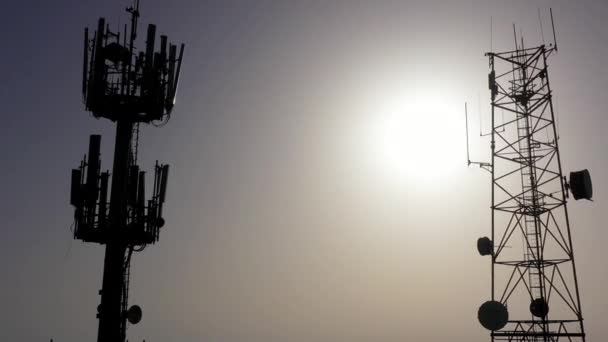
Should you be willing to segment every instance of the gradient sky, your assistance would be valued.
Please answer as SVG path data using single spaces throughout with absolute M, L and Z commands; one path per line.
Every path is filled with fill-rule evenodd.
M 161 241 L 133 257 L 130 300 L 144 309 L 143 322 L 128 329 L 129 341 L 305 342 L 376 341 L 488 341 L 488 334 L 476 320 L 477 308 L 490 294 L 489 260 L 478 256 L 475 239 L 490 232 L 490 177 L 480 169 L 466 167 L 463 102 L 472 103 L 472 127 L 479 125 L 479 109 L 488 114 L 487 61 L 483 54 L 490 49 L 490 16 L 495 24 L 492 44 L 496 50 L 512 49 L 512 22 L 516 23 L 530 45 L 542 42 L 536 9 L 553 7 L 560 51 L 549 62 L 559 121 L 561 157 L 566 171 L 590 168 L 595 186 L 595 202 L 571 202 L 569 207 L 585 322 L 590 342 L 608 339 L 607 254 L 608 232 L 604 223 L 608 160 L 607 146 L 608 32 L 605 27 L 608 6 L 600 1 L 174 1 L 144 0 L 140 29 L 152 22 L 173 41 L 187 43 L 178 98 L 171 122 L 161 129 L 142 125 L 139 160 L 143 169 L 151 170 L 156 159 L 172 165 Z M 101 280 L 103 248 L 72 240 L 73 210 L 69 203 L 69 174 L 86 152 L 89 134 L 102 134 L 102 167 L 110 169 L 115 126 L 84 111 L 80 93 L 83 26 L 94 27 L 100 15 L 114 25 L 126 23 L 125 1 L 25 1 L 5 1 L 0 5 L 3 77 L 0 152 L 2 156 L 0 213 L 3 236 L 0 240 L 0 303 L 0 341 L 95 341 L 97 332 L 96 308 Z M 488 157 L 488 141 L 477 139 L 473 128 L 472 153 L 476 160 Z M 384 140 L 382 132 L 396 131 L 406 137 Z M 544 33 L 549 42 L 547 9 Z

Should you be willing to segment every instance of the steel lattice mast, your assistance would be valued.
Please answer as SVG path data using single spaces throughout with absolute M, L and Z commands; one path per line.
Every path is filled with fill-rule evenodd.
M 74 237 L 85 242 L 92 242 L 106 245 L 100 303 L 97 315 L 99 319 L 98 342 L 123 342 L 126 338 L 127 321 L 133 324 L 138 323 L 142 315 L 139 305 L 128 308 L 129 279 L 131 255 L 158 241 L 160 228 L 164 226 L 162 212 L 166 189 L 169 166 L 156 164 L 151 199 L 146 198 L 145 172 L 141 171 L 137 162 L 139 123 L 163 122 L 168 120 L 173 109 L 184 48 L 183 43 L 178 54 L 176 45 L 168 43 L 167 36 L 160 35 L 160 50 L 155 50 L 156 27 L 150 24 L 147 30 L 145 50 L 139 52 L 134 45 L 137 35 L 137 24 L 139 16 L 139 1 L 135 0 L 135 7 L 126 8 L 131 16 L 130 34 L 127 36 L 127 25 L 115 32 L 111 31 L 104 18 L 99 19 L 97 29 L 90 40 L 87 28 L 84 35 L 83 77 L 82 90 L 86 108 L 97 118 L 106 118 L 116 123 L 116 138 L 114 154 L 113 172 L 101 172 L 100 146 L 101 136 L 91 134 L 88 156 L 81 163 L 80 168 L 72 170 L 71 203 L 75 208 L 75 220 Z
M 491 173 L 492 196 L 491 215 L 491 237 L 478 239 L 479 254 L 491 256 L 491 299 L 479 308 L 479 319 L 482 325 L 491 331 L 491 341 L 586 341 L 567 206 L 568 190 L 572 191 L 574 199 L 591 198 L 591 181 L 587 170 L 571 173 L 569 183 L 563 175 L 547 60 L 556 49 L 556 45 L 523 48 L 523 42 L 512 51 L 486 54 L 489 59 L 489 87 L 491 94 L 491 163 L 478 163 Z

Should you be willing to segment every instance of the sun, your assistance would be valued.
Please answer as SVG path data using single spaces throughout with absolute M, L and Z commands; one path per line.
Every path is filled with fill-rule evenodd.
M 464 124 L 461 119 L 460 107 L 451 99 L 445 95 L 419 91 L 411 91 L 403 96 L 398 97 L 386 98 L 380 103 L 376 104 L 374 112 L 369 115 L 367 127 L 368 131 L 367 151 L 372 165 L 380 176 L 390 180 L 421 184 L 440 183 L 452 177 L 456 167 L 465 167 L 464 152 L 465 147 L 461 142 L 464 138 Z

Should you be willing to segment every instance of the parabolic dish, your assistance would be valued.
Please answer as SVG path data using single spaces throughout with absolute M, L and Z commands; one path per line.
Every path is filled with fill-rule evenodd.
M 127 313 L 127 317 L 128 321 L 132 324 L 136 324 L 140 322 L 142 317 L 142 309 L 137 305 L 133 305 L 128 309 Z
M 506 325 L 508 321 L 508 312 L 506 307 L 501 303 L 497 301 L 488 301 L 481 305 L 478 311 L 478 317 L 479 321 L 483 327 L 489 330 L 493 331 L 502 329 Z
M 547 302 L 542 298 L 536 298 L 531 302 L 530 307 L 530 312 L 535 316 L 539 318 L 543 318 L 544 317 L 548 314 L 549 308 Z

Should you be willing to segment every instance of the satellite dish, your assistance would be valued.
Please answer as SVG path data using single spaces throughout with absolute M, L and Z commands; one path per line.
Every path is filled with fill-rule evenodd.
M 487 237 L 482 237 L 477 240 L 477 248 L 480 255 L 483 256 L 489 255 L 493 254 L 493 242 Z
M 482 326 L 487 329 L 493 331 L 502 329 L 506 325 L 508 321 L 508 312 L 506 307 L 501 303 L 497 301 L 488 301 L 481 305 L 478 311 L 478 319 Z
M 133 305 L 128 309 L 127 313 L 127 317 L 128 321 L 132 324 L 136 324 L 140 322 L 142 317 L 142 309 L 137 305 Z
M 592 190 L 592 184 L 590 175 L 589 170 L 585 169 L 580 171 L 570 173 L 570 190 L 575 200 L 584 199 L 591 200 L 593 191 Z
M 549 308 L 547 302 L 543 299 L 545 298 L 537 298 L 532 301 L 530 305 L 530 312 L 535 316 L 539 318 L 543 318 L 544 317 L 548 314 Z

